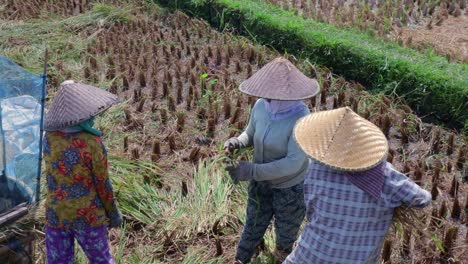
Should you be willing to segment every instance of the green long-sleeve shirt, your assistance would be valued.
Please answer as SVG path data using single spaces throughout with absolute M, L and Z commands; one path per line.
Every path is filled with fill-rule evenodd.
M 253 178 L 257 181 L 265 181 L 269 183 L 272 188 L 287 188 L 303 182 L 309 163 L 308 159 L 304 153 L 297 144 L 292 133 L 296 122 L 302 117 L 310 113 L 309 109 L 305 108 L 301 111 L 297 112 L 283 119 L 277 120 L 273 120 L 266 108 L 266 104 L 264 99 L 258 99 L 252 110 L 249 122 L 245 130 L 238 138 L 241 143 L 242 147 L 254 146 L 254 161 Z

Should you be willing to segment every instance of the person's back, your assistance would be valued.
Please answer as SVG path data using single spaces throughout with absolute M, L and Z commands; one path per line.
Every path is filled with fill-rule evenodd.
M 304 182 L 304 193 L 308 222 L 302 233 L 297 246 L 284 263 L 307 264 L 305 263 L 321 264 L 330 263 L 347 264 L 378 263 L 383 241 L 392 222 L 394 209 L 403 205 L 410 207 L 425 207 L 431 202 L 431 195 L 404 175 L 395 170 L 390 163 L 385 161 L 388 150 L 388 141 L 380 129 L 372 123 L 356 114 L 349 107 L 314 113 L 300 120 L 295 126 L 294 135 L 299 145 L 312 160 Z
M 44 138 L 44 159 L 46 164 L 47 184 L 48 189 L 46 203 L 46 217 L 48 226 L 56 228 L 69 228 L 82 229 L 88 227 L 94 227 L 108 224 L 106 212 L 112 212 L 115 206 L 110 180 L 107 173 L 107 162 L 106 151 L 99 137 L 86 132 L 66 133 L 58 132 L 47 132 Z
M 111 264 L 115 263 L 109 246 L 108 229 L 119 227 L 123 221 L 123 217 L 116 203 L 111 182 L 109 178 L 107 154 L 101 140 L 102 132 L 93 127 L 94 117 L 120 101 L 116 96 L 98 88 L 69 80 L 64 82 L 56 93 L 45 119 L 44 126 L 45 134 L 43 144 L 43 154 L 45 166 L 47 194 L 45 207 L 46 215 L 45 240 L 48 264 L 72 263 L 75 255 L 75 239 L 79 244 L 91 263 L 102 263 Z
M 376 199 L 356 186 L 345 176 L 345 172 L 332 169 L 316 162 L 312 162 L 304 183 L 308 222 L 303 231 L 300 242 L 296 250 L 297 254 L 289 257 L 287 263 L 377 263 L 379 258 L 384 238 L 392 221 L 393 209 L 401 205 L 409 205 L 419 207 L 425 207 L 431 200 L 430 194 L 411 181 L 404 175 L 394 170 L 389 163 L 385 164 L 385 180 L 380 199 Z

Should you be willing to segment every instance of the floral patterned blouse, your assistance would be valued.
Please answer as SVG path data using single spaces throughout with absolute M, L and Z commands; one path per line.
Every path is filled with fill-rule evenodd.
M 69 133 L 57 132 L 46 132 L 44 139 L 44 146 L 43 151 L 46 169 L 47 192 L 46 203 L 46 223 L 49 227 L 68 229 L 66 228 L 81 229 L 100 226 L 108 224 L 108 219 L 117 213 L 117 209 L 110 180 L 108 174 L 107 152 L 99 137 L 86 132 Z

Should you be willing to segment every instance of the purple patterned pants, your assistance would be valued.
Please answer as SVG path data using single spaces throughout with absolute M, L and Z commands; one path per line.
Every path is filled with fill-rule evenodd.
M 46 237 L 47 259 L 48 264 L 74 264 L 74 239 L 76 239 L 86 255 L 91 264 L 115 264 L 109 248 L 108 235 L 106 226 L 102 226 L 100 227 L 90 227 L 82 230 L 64 229 L 59 229 L 48 227 L 46 227 Z

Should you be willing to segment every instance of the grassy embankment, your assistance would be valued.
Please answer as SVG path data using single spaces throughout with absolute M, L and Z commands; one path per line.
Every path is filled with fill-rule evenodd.
M 279 7 L 263 2 L 252 0 L 181 0 L 177 1 L 157 0 L 158 3 L 174 8 L 179 8 L 198 17 L 202 17 L 221 30 L 232 29 L 261 43 L 303 58 L 309 58 L 312 62 L 331 68 L 335 73 L 340 74 L 351 80 L 357 80 L 371 90 L 384 91 L 388 94 L 395 93 L 405 98 L 406 102 L 423 116 L 427 116 L 426 120 L 438 120 L 452 127 L 468 130 L 468 64 L 449 63 L 446 58 L 431 54 L 425 54 L 384 41 L 353 29 L 339 29 L 331 25 L 302 18 L 293 12 L 284 10 Z

